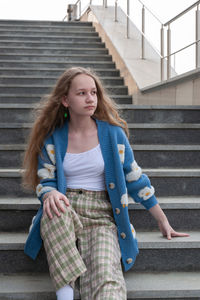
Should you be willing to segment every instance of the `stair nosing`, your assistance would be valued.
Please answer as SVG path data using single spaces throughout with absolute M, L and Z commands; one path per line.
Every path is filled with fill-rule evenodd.
M 200 151 L 200 145 L 168 145 L 153 145 L 149 144 L 143 145 L 134 144 L 130 146 L 135 150 L 133 151 L 182 151 Z M 25 150 L 26 144 L 0 144 L 0 151 L 5 151 L 21 150 Z
M 136 234 L 138 241 L 139 249 L 176 249 L 200 249 L 200 231 L 189 231 L 190 236 L 188 237 L 174 238 L 170 240 L 162 236 L 162 235 L 159 231 L 153 232 L 146 232 L 138 231 Z M 27 238 L 28 233 L 6 232 L 0 232 L 0 250 L 23 250 L 25 242 Z
M 170 197 L 157 197 L 157 199 L 162 209 L 173 210 L 179 209 L 182 210 L 199 210 L 200 208 L 200 197 L 191 197 L 182 196 L 176 197 L 172 197 L 168 196 Z M 18 198 L 10 196 L 11 197 L 2 197 L 1 195 L 0 200 L 0 209 L 3 210 L 34 210 L 34 211 L 38 209 L 40 205 L 40 202 L 36 196 L 34 197 L 18 197 Z M 141 210 L 145 211 L 145 208 L 141 205 L 137 203 L 131 202 L 129 202 L 129 211 Z
M 148 168 L 150 169 L 144 168 L 143 171 L 145 174 L 146 172 L 148 176 L 153 177 L 178 177 L 200 177 L 200 168 L 195 168 L 191 169 L 185 168 L 178 168 L 174 169 L 168 168 Z M 10 169 L 6 168 L 0 168 L 0 178 L 3 177 L 21 177 L 21 175 L 20 175 L 23 171 L 23 169 L 17 168 Z

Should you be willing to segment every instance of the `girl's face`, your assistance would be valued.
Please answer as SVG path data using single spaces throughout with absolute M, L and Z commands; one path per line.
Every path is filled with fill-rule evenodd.
M 64 97 L 62 103 L 65 107 L 67 107 L 71 116 L 73 115 L 78 116 L 92 116 L 94 113 L 97 107 L 97 90 L 95 82 L 93 78 L 89 76 L 84 74 L 79 74 L 81 75 L 78 75 L 72 80 L 70 88 L 67 96 Z

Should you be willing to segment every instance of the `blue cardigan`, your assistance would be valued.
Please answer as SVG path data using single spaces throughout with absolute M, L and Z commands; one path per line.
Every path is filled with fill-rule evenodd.
M 118 238 L 122 256 L 122 261 L 125 271 L 129 270 L 134 264 L 136 257 L 139 252 L 138 249 L 135 229 L 129 220 L 128 209 L 128 199 L 132 198 L 135 202 L 140 203 L 147 209 L 149 209 L 158 203 L 154 195 L 154 189 L 151 185 L 149 178 L 142 173 L 141 169 L 137 164 L 134 158 L 132 150 L 127 138 L 122 128 L 108 124 L 107 122 L 96 120 L 99 141 L 105 165 L 105 180 L 106 186 L 109 196 L 118 233 Z M 42 152 L 38 160 L 38 175 L 41 179 L 36 191 L 41 204 L 40 208 L 33 220 L 25 246 L 24 252 L 33 259 L 35 259 L 42 245 L 42 240 L 40 234 L 40 222 L 43 211 L 43 206 L 42 197 L 47 192 L 55 189 L 64 194 L 66 193 L 67 185 L 66 179 L 64 175 L 62 164 L 67 149 L 68 139 L 68 123 L 67 120 L 62 128 L 56 128 L 52 135 L 46 139 Z

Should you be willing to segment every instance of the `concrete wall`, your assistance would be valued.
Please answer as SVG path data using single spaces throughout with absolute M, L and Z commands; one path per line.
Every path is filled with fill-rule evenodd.
M 112 56 L 117 68 L 120 70 L 121 74 L 124 78 L 129 90 L 129 94 L 133 96 L 133 104 L 166 105 L 200 105 L 200 69 L 188 73 L 177 77 L 173 69 L 172 71 L 174 78 L 160 83 L 160 57 L 147 41 L 145 45 L 145 50 L 146 60 L 141 60 L 141 34 L 133 24 L 131 23 L 130 38 L 126 39 L 125 35 L 126 29 L 126 22 L 123 12 L 120 10 L 118 14 L 118 22 L 114 22 L 114 8 L 110 7 L 106 8 L 101 7 L 91 6 L 90 10 L 87 11 L 81 19 L 85 21 L 92 21 L 96 29 Z

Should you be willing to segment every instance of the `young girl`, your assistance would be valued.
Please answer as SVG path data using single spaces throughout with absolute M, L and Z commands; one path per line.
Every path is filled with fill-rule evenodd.
M 187 236 L 187 234 L 175 232 L 169 224 L 154 195 L 154 189 L 151 185 L 149 178 L 143 173 L 134 158 L 133 153 L 127 138 L 128 131 L 126 122 L 120 117 L 114 104 L 105 92 L 101 83 L 97 76 L 90 70 L 82 68 L 70 68 L 59 78 L 55 87 L 48 99 L 40 108 L 40 112 L 36 120 L 31 133 L 24 161 L 24 184 L 36 189 L 41 206 L 33 222 L 25 247 L 25 253 L 35 259 L 41 247 L 43 241 L 46 252 L 51 277 L 54 284 L 58 300 L 67 300 L 72 299 L 75 280 L 80 277 L 80 292 L 82 300 L 127 300 L 126 288 L 121 265 L 121 260 L 125 271 L 129 270 L 133 265 L 138 253 L 138 249 L 135 229 L 129 220 L 128 209 L 128 198 L 130 197 L 144 206 L 158 222 L 159 227 L 163 235 L 170 239 L 175 236 Z

